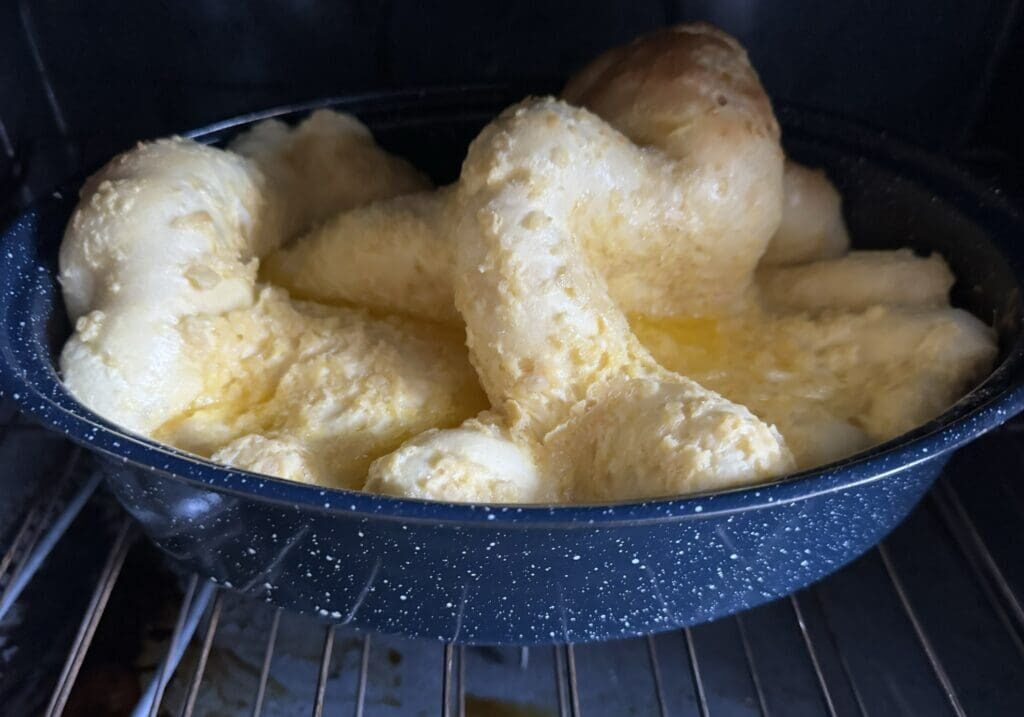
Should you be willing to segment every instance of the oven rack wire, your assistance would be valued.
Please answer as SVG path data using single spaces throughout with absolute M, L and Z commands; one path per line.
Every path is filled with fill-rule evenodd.
M 550 715 L 619 714 L 594 703 L 595 649 L 612 656 L 617 649 L 644 663 L 646 698 L 638 700 L 655 714 L 728 714 L 729 697 L 710 693 L 720 688 L 709 684 L 709 673 L 721 674 L 722 658 L 705 632 L 732 632 L 740 649 L 732 656 L 750 683 L 743 714 L 778 714 L 778 695 L 767 694 L 779 675 L 765 675 L 764 634 L 752 636 L 751 621 L 763 621 L 766 610 L 777 620 L 785 611 L 808 670 L 815 694 L 790 695 L 806 714 L 879 714 L 871 706 L 879 702 L 852 663 L 830 621 L 832 595 L 844 588 L 831 579 L 765 607 L 702 626 L 615 644 L 517 648 L 503 669 L 524 671 L 542 655 L 554 687 Z M 79 447 L 70 448 L 57 474 L 39 477 L 38 495 L 25 510 L 0 559 L 0 624 L 9 617 L 13 606 L 89 502 L 104 499 L 100 472 L 90 468 L 91 460 Z M 204 683 L 204 676 L 226 602 L 246 600 L 194 574 L 184 577 L 184 592 L 158 667 L 134 710 L 134 715 L 194 714 Z M 1024 602 L 1018 585 L 1009 578 L 961 495 L 965 475 L 949 472 L 909 522 L 922 522 L 921 513 L 945 532 L 949 549 L 958 552 L 963 569 L 954 576 L 973 585 L 1018 663 L 1018 672 L 1024 675 Z M 949 715 L 1003 713 L 978 711 L 977 684 L 968 684 L 969 701 L 946 663 L 949 648 L 936 646 L 936 628 L 920 615 L 929 595 L 906 552 L 907 533 L 913 526 L 906 525 L 853 566 L 873 563 L 888 584 L 872 584 L 868 593 L 890 592 L 900 607 L 904 629 L 913 634 L 918 660 Z M 60 715 L 68 704 L 94 638 L 105 618 L 117 621 L 106 610 L 130 552 L 143 543 L 132 519 L 123 513 L 116 516 L 103 563 L 53 686 L 44 715 Z M 356 633 L 343 625 L 319 623 L 309 628 L 320 632 L 316 679 L 308 694 L 309 714 L 338 714 L 329 697 L 332 659 L 339 638 L 358 641 L 358 668 L 351 697 L 344 704 L 353 715 L 367 715 L 372 653 L 394 638 Z M 479 690 L 467 677 L 467 665 L 482 648 L 430 642 L 434 663 L 407 666 L 436 676 L 435 712 L 447 717 L 484 712 L 467 710 L 467 695 Z M 266 618 L 261 666 L 247 714 L 262 714 L 282 623 L 281 609 L 259 605 Z M 43 431 L 14 414 L 0 428 L 2 443 L 17 441 L 27 432 Z M 1013 424 L 997 436 L 1019 452 L 1021 424 Z M 1011 687 L 992 681 L 993 706 L 1005 706 L 998 697 Z M 176 684 L 176 711 L 171 713 L 164 699 L 170 684 Z M 1020 501 L 1021 493 L 1011 480 L 1001 488 L 1010 491 L 1006 505 Z M 890 646 L 878 644 L 881 671 L 893 667 L 883 659 Z M 937 584 L 931 592 L 941 602 L 945 589 Z M 907 714 L 920 713 L 905 694 Z M 1024 523 L 1020 503 L 1012 506 L 1020 523 Z M 892 653 L 893 659 L 905 660 L 905 653 Z M 191 643 L 193 656 L 182 660 Z

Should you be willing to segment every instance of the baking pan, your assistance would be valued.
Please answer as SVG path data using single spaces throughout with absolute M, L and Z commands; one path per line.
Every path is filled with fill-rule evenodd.
M 182 566 L 236 590 L 291 608 L 370 630 L 471 643 L 510 644 L 587 641 L 648 633 L 699 623 L 785 595 L 825 576 L 864 552 L 896 526 L 934 481 L 952 450 L 1010 418 L 1024 407 L 1020 320 L 1024 221 L 997 189 L 913 146 L 847 121 L 791 107 L 778 109 L 789 155 L 807 164 L 825 167 L 844 195 L 846 219 L 857 248 L 906 247 L 943 253 L 958 278 L 953 301 L 997 326 L 1001 359 L 991 376 L 943 415 L 905 436 L 840 462 L 752 488 L 662 500 L 587 506 L 489 506 L 424 502 L 290 483 L 220 466 L 125 432 L 84 408 L 62 387 L 55 360 L 70 331 L 56 278 L 57 251 L 78 190 L 74 184 L 37 202 L 3 231 L 0 257 L 0 388 L 39 420 L 99 454 L 109 487 L 154 542 Z M 349 96 L 249 115 L 189 133 L 199 140 L 218 144 L 258 119 L 277 115 L 293 122 L 316 107 L 330 107 L 354 113 L 369 125 L 384 146 L 409 158 L 442 182 L 454 179 L 469 141 L 499 110 L 521 98 L 521 92 L 491 87 L 454 88 Z

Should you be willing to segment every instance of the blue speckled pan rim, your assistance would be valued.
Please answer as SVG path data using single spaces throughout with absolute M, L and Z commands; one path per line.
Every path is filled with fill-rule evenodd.
M 170 479 L 203 484 L 216 490 L 319 512 L 357 514 L 394 520 L 488 524 L 505 529 L 516 526 L 603 527 L 706 518 L 800 500 L 884 478 L 904 468 L 956 448 L 1024 410 L 1024 337 L 1018 336 L 1002 362 L 984 382 L 938 418 L 901 437 L 831 465 L 793 474 L 756 486 L 671 498 L 593 505 L 480 505 L 433 502 L 311 486 L 227 468 L 129 433 L 82 407 L 63 387 L 52 365 L 35 354 L 24 362 L 11 348 L 33 342 L 27 327 L 4 325 L 0 329 L 9 335 L 0 348 L 0 384 L 26 410 L 75 441 L 116 459 L 156 472 Z M 784 106 L 777 111 L 788 131 L 809 133 L 835 147 L 890 168 L 947 198 L 967 215 L 978 215 L 981 223 L 1004 222 L 1017 236 L 1024 236 L 1024 223 L 1004 199 L 984 190 L 967 173 L 904 142 L 900 142 L 850 122 Z M 371 112 L 414 101 L 454 97 L 471 106 L 493 107 L 499 99 L 509 97 L 507 89 L 484 86 L 364 94 L 281 107 L 230 119 L 186 134 L 200 141 L 213 141 L 223 133 L 269 117 L 292 117 L 323 106 L 360 112 L 365 104 Z M 16 219 L 0 236 L 5 248 L 19 231 L 29 231 L 48 201 L 43 199 Z M 1015 273 L 1019 288 L 1024 285 L 1021 257 L 1003 254 Z M 1 261 L 13 261 L 9 251 Z

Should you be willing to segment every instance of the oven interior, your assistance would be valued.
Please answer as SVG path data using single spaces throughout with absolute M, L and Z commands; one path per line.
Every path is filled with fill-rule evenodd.
M 957 453 L 928 499 L 880 546 L 828 580 L 767 606 L 695 628 L 627 641 L 530 649 L 463 647 L 359 633 L 243 600 L 194 576 L 173 573 L 106 493 L 91 457 L 2 403 L 0 417 L 0 703 L 9 715 L 203 714 L 684 715 L 1007 715 L 1024 713 L 1024 568 L 1018 541 L 1024 527 L 1024 423 L 1014 422 Z M 1024 148 L 1016 119 L 1024 91 L 1015 70 L 1024 53 L 1024 29 L 1017 3 L 993 1 L 937 7 L 932 3 L 766 3 L 753 0 L 523 5 L 458 2 L 435 5 L 403 1 L 330 3 L 88 3 L 0 2 L 0 39 L 6 71 L 0 74 L 0 220 L 140 138 L 157 136 L 266 107 L 362 90 L 491 81 L 547 90 L 594 53 L 657 26 L 694 19 L 709 20 L 740 37 L 773 97 L 835 112 L 892 132 L 960 162 L 1012 199 L 1020 196 Z

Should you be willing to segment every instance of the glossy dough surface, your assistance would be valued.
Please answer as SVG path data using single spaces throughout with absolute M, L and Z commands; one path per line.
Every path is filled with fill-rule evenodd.
M 576 223 L 574 230 L 590 262 L 601 273 L 615 302 L 626 311 L 662 316 L 711 312 L 743 302 L 753 269 L 779 224 L 783 209 L 783 155 L 778 141 L 779 131 L 768 99 L 742 47 L 731 37 L 707 25 L 667 29 L 628 47 L 627 56 L 595 61 L 604 71 L 584 70 L 562 93 L 570 103 L 587 107 L 633 141 L 627 156 L 605 164 L 603 170 L 617 175 L 594 174 L 575 188 L 582 195 L 602 192 L 619 207 L 606 224 Z M 382 202 L 339 216 L 269 259 L 267 276 L 294 293 L 313 300 L 356 302 L 387 310 L 444 321 L 461 322 L 453 297 L 455 260 L 451 226 L 460 217 L 455 188 Z M 636 173 L 647 176 L 646 185 L 616 198 L 615 181 L 630 182 Z M 575 160 L 568 148 L 554 148 L 555 159 L 568 165 Z M 649 221 L 651 214 L 661 212 L 661 225 Z
M 367 131 L 353 119 L 332 113 L 316 113 L 295 131 L 275 122 L 261 125 L 235 143 L 253 159 L 179 138 L 142 145 L 115 159 L 88 181 L 65 236 L 60 257 L 62 287 L 76 330 L 61 353 L 61 368 L 68 388 L 91 409 L 129 429 L 236 466 L 330 486 L 360 488 L 369 462 L 427 427 L 456 424 L 485 405 L 457 331 L 421 325 L 407 320 L 371 318 L 364 310 L 304 304 L 257 280 L 258 258 L 285 239 L 334 211 L 424 186 L 418 171 L 378 149 Z M 306 182 L 318 187 L 311 195 L 302 190 Z
M 87 182 L 60 251 L 61 283 L 75 329 L 60 358 L 65 383 L 84 404 L 126 428 L 225 464 L 302 482 L 428 499 L 480 502 L 573 502 L 663 496 L 750 484 L 845 456 L 911 429 L 944 410 L 989 371 L 997 354 L 992 329 L 947 302 L 953 276 L 942 258 L 901 251 L 850 252 L 838 193 L 823 173 L 785 159 L 771 106 L 741 46 L 725 33 L 701 24 L 666 29 L 603 54 L 569 81 L 561 99 L 533 97 L 503 112 L 473 140 L 457 183 L 435 190 L 412 166 L 382 151 L 354 117 L 318 111 L 295 129 L 276 121 L 262 122 L 223 150 L 176 138 L 143 144 L 115 159 Z

